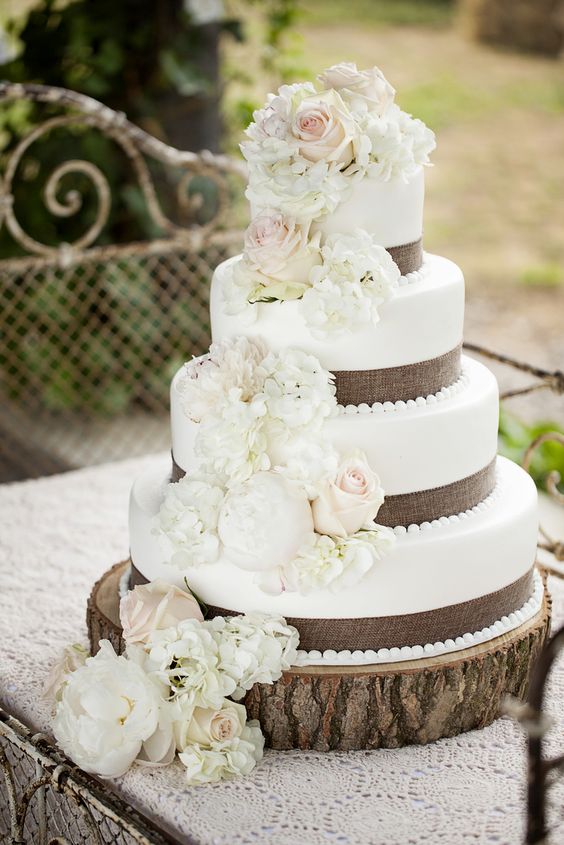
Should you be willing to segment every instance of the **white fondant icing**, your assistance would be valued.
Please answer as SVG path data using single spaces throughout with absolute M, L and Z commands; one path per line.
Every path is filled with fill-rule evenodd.
M 387 368 L 424 361 L 443 355 L 457 346 L 462 340 L 464 308 L 464 282 L 462 273 L 456 264 L 441 256 L 427 255 L 428 271 L 420 282 L 399 287 L 392 299 L 380 306 L 380 322 L 335 338 L 323 339 L 314 338 L 303 317 L 300 301 L 260 303 L 238 315 L 227 315 L 222 295 L 222 287 L 225 274 L 236 257 L 220 264 L 213 275 L 210 294 L 210 311 L 213 340 L 218 341 L 234 336 L 262 337 L 267 343 L 269 348 L 275 351 L 291 347 L 301 349 L 315 355 L 326 369 L 334 370 Z
M 414 242 L 422 237 L 423 227 L 424 183 L 424 170 L 420 167 L 409 183 L 400 178 L 395 178 L 385 181 L 368 176 L 353 184 L 350 195 L 346 200 L 340 203 L 334 212 L 321 218 L 312 225 L 312 232 L 319 231 L 324 235 L 352 232 L 359 227 L 373 233 L 380 244 L 386 247 L 391 247 Z
M 253 574 L 239 569 L 222 558 L 217 563 L 192 569 L 185 573 L 165 563 L 159 541 L 152 530 L 153 519 L 160 506 L 170 470 L 166 459 L 139 478 L 133 487 L 130 506 L 131 558 L 142 574 L 151 581 L 158 577 L 183 587 L 185 574 L 191 587 L 206 603 L 244 612 L 259 610 L 289 617 L 324 618 L 352 618 L 395 615 L 425 611 L 477 598 L 506 586 L 525 574 L 535 559 L 537 535 L 537 495 L 533 481 L 520 467 L 504 458 L 498 458 L 498 470 L 503 492 L 491 507 L 473 514 L 471 518 L 427 529 L 398 535 L 395 547 L 356 585 L 336 594 L 324 590 L 307 596 L 288 592 L 275 596 L 264 594 L 253 581 Z
M 495 457 L 497 446 L 498 396 L 497 383 L 493 375 L 483 364 L 464 357 L 465 387 L 447 398 L 433 404 L 426 401 L 398 411 L 393 403 L 386 409 L 386 403 L 373 413 L 343 413 L 325 423 L 324 433 L 343 454 L 357 447 L 365 452 L 370 465 L 379 476 L 386 494 L 391 495 L 429 489 L 453 482 L 478 472 Z M 173 381 L 171 392 L 172 449 L 176 461 L 187 472 L 196 467 L 193 446 L 199 425 L 186 418 L 176 386 L 183 371 L 179 371 Z

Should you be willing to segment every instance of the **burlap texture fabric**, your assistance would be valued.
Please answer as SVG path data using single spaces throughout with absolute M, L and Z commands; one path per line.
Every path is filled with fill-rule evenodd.
M 393 247 L 388 247 L 387 250 L 398 267 L 402 276 L 420 269 L 423 259 L 422 238 L 417 241 Z
M 386 496 L 376 518 L 377 524 L 392 527 L 430 522 L 443 516 L 455 515 L 465 511 L 482 501 L 493 491 L 496 481 L 495 467 L 496 461 L 495 456 L 491 463 L 474 474 L 452 483 L 435 488 L 410 493 Z M 178 482 L 186 473 L 172 457 L 171 481 Z
M 331 619 L 286 617 L 287 623 L 296 627 L 300 635 L 300 648 L 307 651 L 316 650 L 359 650 L 364 651 L 441 642 L 481 630 L 522 607 L 533 593 L 533 568 L 524 575 L 501 589 L 483 596 L 457 604 L 418 613 L 392 616 Z M 208 606 L 208 617 L 240 615 L 240 611 L 215 606 Z M 132 565 L 130 587 L 147 583 L 147 579 Z
M 461 371 L 461 344 L 445 354 L 425 361 L 395 367 L 367 370 L 334 371 L 337 401 L 342 405 L 359 405 L 363 403 L 370 405 L 376 402 L 388 402 L 414 400 L 419 397 L 425 397 L 453 384 L 459 378 Z

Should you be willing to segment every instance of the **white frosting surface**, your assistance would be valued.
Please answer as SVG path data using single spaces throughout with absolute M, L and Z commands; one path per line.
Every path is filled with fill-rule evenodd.
M 537 493 L 533 481 L 520 467 L 504 458 L 498 458 L 498 488 L 492 504 L 428 526 L 425 530 L 405 531 L 398 536 L 394 549 L 368 573 L 360 583 L 340 593 L 322 591 L 305 596 L 289 592 L 276 596 L 264 594 L 253 582 L 253 573 L 242 570 L 224 560 L 183 573 L 165 563 L 159 539 L 153 532 L 153 518 L 157 514 L 170 473 L 168 461 L 145 473 L 135 482 L 130 499 L 130 538 L 132 559 L 139 571 L 150 580 L 162 578 L 182 587 L 185 573 L 191 587 L 206 603 L 242 612 L 257 610 L 293 617 L 322 618 L 352 618 L 395 615 L 425 611 L 480 597 L 508 585 L 526 573 L 535 560 L 537 536 Z
M 395 178 L 386 182 L 368 176 L 353 185 L 350 197 L 339 204 L 335 211 L 312 224 L 312 232 L 319 231 L 326 235 L 336 233 L 342 234 L 351 232 L 360 227 L 376 235 L 376 241 L 385 247 L 391 247 L 414 242 L 422 237 L 423 227 L 424 183 L 424 170 L 420 167 L 415 176 L 407 183 L 400 178 Z
M 384 407 L 369 413 L 343 413 L 325 423 L 324 432 L 343 455 L 356 447 L 365 452 L 369 463 L 380 478 L 386 494 L 391 495 L 429 489 L 453 482 L 473 474 L 489 464 L 497 452 L 498 390 L 495 377 L 483 364 L 463 356 L 464 388 L 439 393 L 418 405 L 417 401 Z M 195 465 L 193 446 L 199 425 L 188 419 L 183 410 L 176 385 L 182 374 L 180 369 L 173 381 L 171 391 L 171 421 L 173 454 L 178 464 L 189 472 Z
M 290 347 L 301 349 L 315 355 L 324 367 L 331 370 L 358 370 L 386 368 L 425 361 L 447 353 L 462 342 L 464 310 L 464 278 L 459 267 L 446 258 L 427 254 L 424 261 L 429 265 L 418 281 L 400 286 L 392 299 L 380 306 L 380 322 L 335 338 L 321 339 L 313 337 L 303 318 L 300 301 L 260 303 L 237 315 L 227 315 L 222 294 L 223 281 L 231 263 L 238 260 L 238 255 L 218 265 L 211 280 L 210 311 L 213 341 L 217 341 L 236 336 L 259 337 L 265 340 L 269 348 L 276 351 Z

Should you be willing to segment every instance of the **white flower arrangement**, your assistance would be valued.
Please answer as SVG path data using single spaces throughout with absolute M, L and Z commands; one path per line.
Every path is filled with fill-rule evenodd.
M 322 244 L 318 242 L 318 260 L 312 262 L 307 276 L 303 275 L 301 284 L 293 283 L 293 288 L 277 286 L 265 287 L 263 278 L 251 267 L 245 253 L 232 265 L 226 279 L 223 294 L 228 312 L 237 313 L 260 301 L 299 299 L 303 317 L 315 336 L 330 337 L 370 324 L 376 324 L 379 319 L 379 307 L 393 296 L 399 286 L 400 272 L 387 250 L 377 243 L 374 235 L 361 229 L 348 234 L 335 234 L 328 236 Z
M 118 656 L 108 641 L 101 641 L 98 654 L 75 663 L 65 660 L 65 671 L 54 685 L 54 672 L 49 677 L 50 696 L 55 704 L 54 735 L 64 752 L 86 771 L 108 778 L 121 777 L 133 763 L 146 766 L 168 766 L 177 752 L 186 769 L 187 783 L 198 785 L 248 774 L 262 757 L 264 741 L 258 721 L 247 722 L 245 707 L 225 697 L 241 698 L 256 683 L 273 683 L 296 659 L 299 634 L 280 617 L 260 614 L 204 621 L 193 617 L 192 596 L 187 592 L 185 602 L 180 601 L 177 588 L 159 582 L 159 592 L 169 597 L 166 613 L 155 613 L 155 598 L 150 588 L 135 594 L 135 616 L 143 622 L 144 636 L 141 642 L 138 629 L 131 640 L 126 638 L 126 655 Z M 129 594 L 125 596 L 121 608 L 125 621 L 131 622 L 132 602 Z M 191 616 L 176 619 L 173 627 L 163 627 L 185 609 Z
M 429 164 L 429 154 L 435 147 L 434 134 L 420 121 L 403 112 L 393 103 L 395 92 L 377 67 L 360 72 L 353 63 L 342 63 L 328 69 L 318 77 L 319 91 L 311 83 L 281 86 L 276 95 L 270 94 L 264 108 L 255 112 L 241 149 L 249 165 L 248 198 L 255 209 L 271 208 L 306 222 L 332 212 L 347 195 L 354 181 L 363 178 L 368 172 L 384 181 L 394 178 L 409 180 L 418 167 Z
M 217 534 L 218 515 L 225 496 L 223 488 L 204 477 L 199 478 L 185 476 L 178 483 L 168 485 L 158 516 L 158 523 L 155 529 L 159 536 L 170 564 L 183 571 L 190 566 L 212 563 L 218 558 L 220 546 Z

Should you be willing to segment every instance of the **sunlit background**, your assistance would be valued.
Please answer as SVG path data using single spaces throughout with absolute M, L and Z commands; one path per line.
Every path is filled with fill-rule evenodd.
M 87 94 L 123 113 L 152 135 L 179 149 L 221 151 L 237 158 L 240 134 L 267 93 L 283 82 L 311 79 L 323 68 L 342 59 L 381 67 L 396 89 L 399 106 L 424 120 L 437 134 L 438 146 L 426 175 L 425 248 L 448 256 L 463 267 L 467 283 L 466 339 L 551 370 L 564 369 L 564 13 L 550 0 L 275 0 L 265 2 L 114 0 L 62 2 L 0 0 L 0 79 L 59 86 Z M 0 102 L 0 175 L 15 171 L 3 194 L 13 194 L 13 209 L 25 238 L 4 224 L 0 230 L 0 481 L 13 480 L 168 448 L 167 390 L 171 376 L 182 361 L 202 352 L 209 343 L 207 292 L 212 269 L 225 256 L 239 250 L 246 214 L 241 181 L 230 182 L 229 216 L 216 243 L 207 239 L 196 249 L 177 244 L 158 250 L 154 244 L 168 235 L 151 216 L 132 163 L 116 139 L 93 128 L 55 126 L 41 133 L 20 156 L 17 145 L 38 124 L 69 111 L 56 105 L 38 106 L 22 96 Z M 562 420 L 562 400 L 544 391 L 512 404 L 503 415 L 501 448 L 517 457 L 540 424 Z M 44 203 L 50 176 L 62 163 L 79 159 L 93 163 L 106 178 L 110 196 L 107 220 L 93 243 L 72 252 L 64 245 L 78 240 L 97 218 L 100 198 L 87 171 L 62 173 L 55 196 L 64 206 L 70 190 L 83 196 L 72 215 L 54 215 Z M 182 228 L 213 216 L 214 187 L 203 178 L 196 187 L 205 199 L 199 211 L 175 201 L 182 173 L 152 160 L 148 165 L 164 212 Z M 544 460 L 564 464 L 558 446 L 547 444 Z M 499 371 L 503 385 L 515 377 Z

